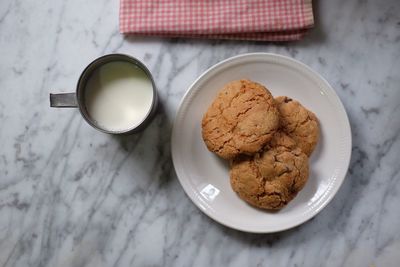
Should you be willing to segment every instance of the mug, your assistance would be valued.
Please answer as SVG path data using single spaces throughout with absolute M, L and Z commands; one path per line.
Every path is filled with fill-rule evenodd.
M 135 133 L 143 129 L 151 120 L 156 111 L 158 100 L 156 85 L 150 72 L 144 64 L 136 58 L 123 54 L 108 54 L 96 59 L 87 66 L 81 74 L 77 83 L 76 92 L 72 93 L 68 93 L 50 94 L 50 106 L 58 108 L 78 108 L 83 117 L 89 125 L 102 132 L 110 134 L 128 134 Z M 107 116 L 111 114 L 111 118 L 106 118 L 111 122 L 115 119 L 126 117 L 126 112 L 117 113 L 123 109 L 119 106 L 118 100 L 122 101 L 121 104 L 131 101 L 131 106 L 128 111 L 136 116 L 136 122 L 126 126 L 113 129 L 95 119 L 90 110 L 91 106 L 90 103 L 96 102 L 96 94 L 101 94 L 102 101 L 105 105 L 98 104 L 94 110 L 99 114 Z M 138 78 L 137 83 L 143 85 L 143 88 L 134 88 L 127 83 L 123 84 L 118 80 L 118 76 L 128 79 L 131 83 L 135 81 L 135 77 Z M 144 106 L 142 102 L 146 102 L 145 110 L 141 107 L 140 114 L 133 114 L 135 109 L 134 102 L 139 106 Z M 118 88 L 118 95 L 112 95 L 113 86 L 119 85 L 122 88 Z M 107 84 L 108 88 L 100 88 L 103 84 Z M 113 107 L 107 105 L 107 103 L 113 103 Z M 146 87 L 147 91 L 140 92 Z M 124 92 L 130 93 L 124 96 Z M 135 99 L 135 89 L 137 98 Z M 150 92 L 152 94 L 150 100 Z

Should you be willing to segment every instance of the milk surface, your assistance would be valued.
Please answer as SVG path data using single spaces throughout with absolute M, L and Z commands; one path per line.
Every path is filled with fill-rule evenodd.
M 85 101 L 87 110 L 92 119 L 94 119 L 100 127 L 112 131 L 121 131 L 133 128 L 142 122 L 151 108 L 153 97 L 153 89 L 151 81 L 144 71 L 132 63 L 121 61 L 107 63 L 95 70 L 87 82 L 86 87 Z

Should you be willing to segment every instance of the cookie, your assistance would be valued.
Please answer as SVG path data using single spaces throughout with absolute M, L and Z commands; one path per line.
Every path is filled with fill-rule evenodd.
M 309 175 L 308 158 L 306 154 L 301 151 L 301 149 L 296 146 L 296 142 L 284 133 L 278 133 L 270 143 L 265 148 L 263 152 L 258 153 L 253 156 L 241 156 L 231 161 L 230 180 L 232 189 L 237 193 L 239 197 L 248 203 L 259 208 L 271 210 L 280 209 L 289 203 L 305 185 Z
M 310 156 L 312 153 L 318 141 L 319 137 L 319 127 L 317 118 L 312 112 L 308 110 L 297 101 L 290 98 L 286 96 L 280 96 L 275 98 L 280 115 L 280 119 L 281 129 L 287 134 L 296 142 L 298 146 L 306 155 Z
M 223 87 L 205 114 L 202 120 L 202 137 L 208 149 L 225 159 L 231 159 L 241 154 L 252 154 L 258 152 L 267 142 L 271 140 L 279 125 L 279 114 L 274 100 L 270 92 L 263 86 L 255 82 L 248 80 L 237 80 L 229 83 Z

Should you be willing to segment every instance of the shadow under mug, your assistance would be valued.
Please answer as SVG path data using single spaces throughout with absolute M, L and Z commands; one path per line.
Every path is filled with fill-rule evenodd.
M 157 90 L 152 76 L 150 72 L 144 64 L 136 58 L 123 54 L 109 54 L 98 58 L 91 62 L 83 71 L 78 81 L 76 91 L 75 93 L 66 93 L 50 94 L 50 106 L 58 108 L 78 108 L 83 117 L 89 125 L 102 132 L 110 134 L 131 134 L 143 130 L 151 120 L 156 111 L 158 102 Z M 109 62 L 127 62 L 133 64 L 144 71 L 144 72 L 151 81 L 153 90 L 151 107 L 147 113 L 137 125 L 127 129 L 116 131 L 109 130 L 99 125 L 90 115 L 87 109 L 85 98 L 86 86 L 88 81 L 95 70 Z

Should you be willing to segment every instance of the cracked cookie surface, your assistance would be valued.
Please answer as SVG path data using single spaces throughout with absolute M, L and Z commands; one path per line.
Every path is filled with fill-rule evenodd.
M 229 83 L 223 87 L 205 114 L 202 120 L 202 137 L 208 149 L 225 159 L 231 159 L 240 154 L 252 154 L 258 152 L 267 142 L 271 140 L 279 125 L 279 114 L 274 100 L 270 92 L 263 86 L 255 82 L 248 80 L 237 80 Z
M 304 186 L 308 178 L 309 172 L 308 161 L 308 157 L 296 146 L 296 142 L 284 133 L 280 132 L 275 135 L 273 139 L 265 148 L 263 152 L 258 153 L 253 156 L 241 156 L 235 159 L 231 163 L 230 180 L 232 188 L 239 196 L 242 199 L 250 204 L 259 208 L 273 210 L 280 209 L 293 199 Z
M 308 110 L 297 101 L 290 98 L 286 96 L 280 96 L 275 98 L 280 115 L 280 125 L 282 130 L 287 134 L 296 142 L 298 147 L 307 155 L 310 156 L 312 153 L 319 139 L 319 129 L 318 120 L 314 113 Z

